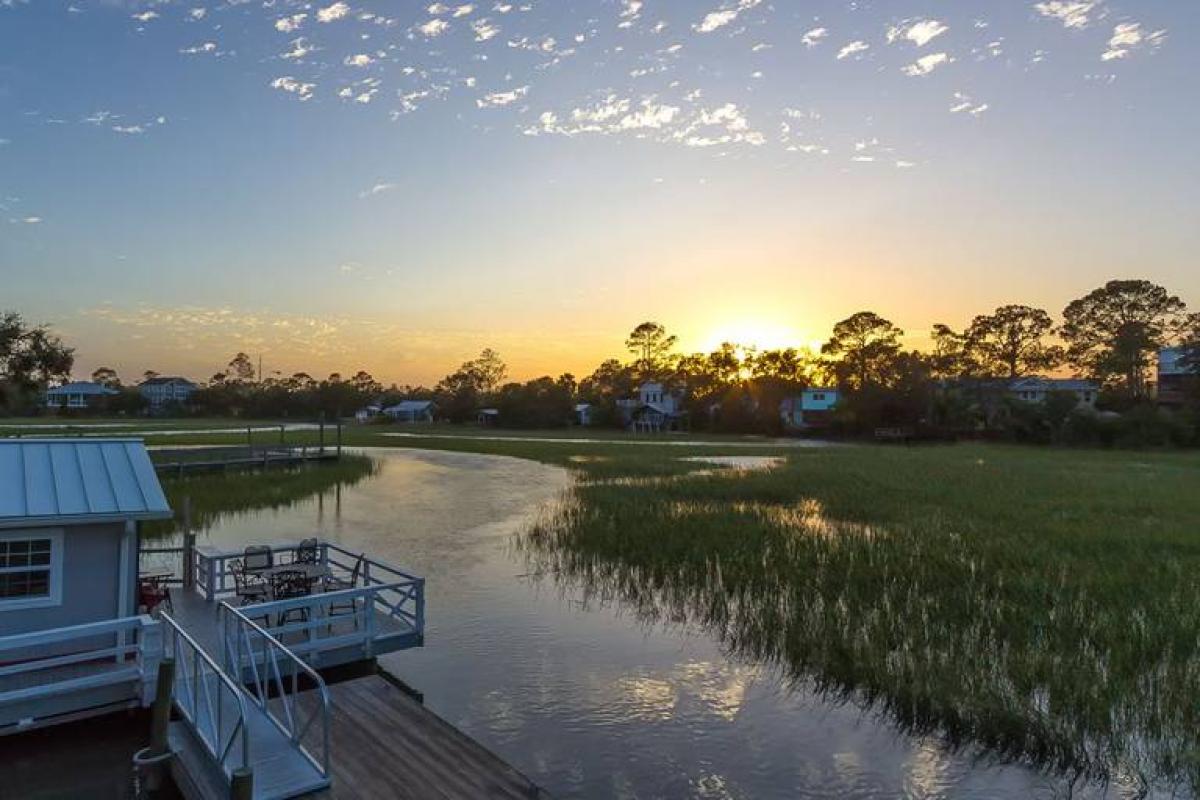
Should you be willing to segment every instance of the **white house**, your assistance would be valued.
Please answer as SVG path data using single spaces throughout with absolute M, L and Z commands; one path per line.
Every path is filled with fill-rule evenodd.
M 682 399 L 678 393 L 667 390 L 661 382 L 645 382 L 640 387 L 636 402 L 622 404 L 622 410 L 627 414 L 630 428 L 636 432 L 657 432 L 681 429 L 684 415 L 682 408 Z
M 46 408 L 84 409 L 91 408 L 102 399 L 118 395 L 118 391 L 97 383 L 78 381 L 51 388 L 46 391 L 45 398 Z
M 147 402 L 151 411 L 156 412 L 173 405 L 182 405 L 187 403 L 198 389 L 198 385 L 186 378 L 175 376 L 159 376 L 143 381 L 138 387 L 138 391 Z
M 1095 382 L 1078 379 L 1055 379 L 1033 376 L 1012 381 L 1008 387 L 1009 395 L 1028 403 L 1044 403 L 1052 393 L 1074 393 L 1080 408 L 1094 408 L 1099 392 L 1099 387 Z
M 0 666 L 0 733 L 53 723 L 58 720 L 149 703 L 154 665 L 148 659 L 161 651 L 157 622 L 138 614 L 138 522 L 172 516 L 143 442 L 132 439 L 26 439 L 0 440 Z
M 406 400 L 383 409 L 382 413 L 398 422 L 415 423 L 433 423 L 436 411 L 435 402 L 427 400 Z
M 824 426 L 829 423 L 831 415 L 839 401 L 839 389 L 824 387 L 810 387 L 803 390 L 800 395 L 786 398 L 780 403 L 780 414 L 785 427 L 799 429 Z
M 365 423 L 383 414 L 383 409 L 381 405 L 377 404 L 371 404 L 355 412 L 355 417 L 357 422 L 361 423 Z
M 574 408 L 574 415 L 576 424 L 584 427 L 591 426 L 594 421 L 596 409 L 591 403 L 577 403 Z

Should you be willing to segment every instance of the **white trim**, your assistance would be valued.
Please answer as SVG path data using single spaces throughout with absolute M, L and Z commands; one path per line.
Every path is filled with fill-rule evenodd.
M 7 599 L 0 599 L 0 612 L 38 608 L 57 607 L 62 605 L 64 533 L 62 528 L 27 528 L 12 530 L 0 531 L 0 541 L 50 539 L 51 549 L 49 569 L 49 595 L 42 597 Z

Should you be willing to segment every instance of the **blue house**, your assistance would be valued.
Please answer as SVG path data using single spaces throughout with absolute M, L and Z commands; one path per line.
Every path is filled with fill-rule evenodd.
M 839 401 L 839 390 L 835 388 L 821 387 L 810 387 L 803 390 L 799 396 L 785 398 L 780 405 L 780 415 L 785 427 L 791 429 L 802 429 L 828 426 Z
M 45 396 L 45 404 L 47 408 L 60 408 L 81 410 L 92 408 L 105 398 L 119 395 L 118 391 L 98 383 L 78 381 L 47 389 Z

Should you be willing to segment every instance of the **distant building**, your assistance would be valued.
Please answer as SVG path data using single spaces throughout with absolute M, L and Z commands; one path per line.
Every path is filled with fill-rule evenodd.
M 183 405 L 188 403 L 199 387 L 193 382 L 185 378 L 176 376 L 161 376 L 147 379 L 138 386 L 138 391 L 147 402 L 151 412 L 157 412 L 174 405 Z
M 1184 405 L 1189 386 L 1194 387 L 1200 383 L 1200 369 L 1195 365 L 1185 364 L 1186 351 L 1180 347 L 1161 349 L 1158 354 L 1157 375 L 1157 402 L 1163 408 L 1178 408 Z
M 800 395 L 786 398 L 781 402 L 779 412 L 785 428 L 798 429 L 825 427 L 830 423 L 833 412 L 839 402 L 839 389 L 829 387 L 810 387 L 803 390 Z
M 1035 376 L 1011 381 L 1008 387 L 1008 394 L 1022 401 L 1035 404 L 1044 403 L 1052 393 L 1073 393 L 1076 397 L 1080 408 L 1094 408 L 1099 392 L 1099 385 L 1091 381 L 1079 379 L 1054 379 Z
M 493 426 L 497 424 L 499 420 L 500 414 L 499 410 L 495 408 L 482 408 L 477 413 L 477 423 L 482 426 Z
M 627 415 L 627 423 L 634 432 L 657 432 L 682 430 L 685 415 L 682 409 L 682 399 L 679 394 L 668 390 L 660 382 L 645 382 L 640 387 L 636 402 L 622 404 L 622 409 Z
M 45 404 L 47 408 L 62 409 L 74 409 L 79 410 L 93 408 L 106 398 L 118 395 L 118 391 L 98 383 L 90 382 L 73 382 L 48 389 L 45 395 Z
M 377 404 L 371 404 L 355 412 L 355 417 L 357 422 L 364 423 L 383 414 L 383 409 L 381 405 Z
M 594 422 L 596 408 L 592 404 L 586 403 L 577 403 L 574 408 L 574 416 L 576 424 L 580 426 L 591 426 Z
M 398 422 L 417 423 L 432 423 L 435 417 L 436 405 L 432 400 L 406 400 L 383 409 L 382 413 Z

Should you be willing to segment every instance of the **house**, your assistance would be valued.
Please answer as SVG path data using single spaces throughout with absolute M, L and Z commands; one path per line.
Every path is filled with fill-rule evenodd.
M 839 400 L 839 390 L 835 388 L 821 387 L 810 387 L 803 390 L 800 395 L 786 398 L 780 403 L 780 414 L 785 428 L 796 429 L 823 427 L 828 425 Z
M 630 429 L 636 432 L 657 432 L 681 430 L 685 414 L 682 408 L 682 399 L 678 393 L 666 389 L 661 382 L 645 382 L 639 388 L 637 401 L 620 404 Z
M 1200 382 L 1200 367 L 1194 364 L 1187 364 L 1185 348 L 1180 347 L 1161 349 L 1158 354 L 1157 375 L 1157 402 L 1160 407 L 1177 409 L 1183 406 L 1187 398 L 1189 388 L 1194 390 Z
M 47 408 L 83 410 L 96 407 L 103 399 L 119 395 L 118 391 L 98 383 L 78 381 L 47 389 L 45 396 L 45 404 Z
M 1091 381 L 1078 379 L 1055 379 L 1034 376 L 1015 380 L 1008 384 L 1008 395 L 1025 402 L 1037 404 L 1044 403 L 1052 393 L 1072 393 L 1076 396 L 1079 408 L 1094 408 L 1099 392 L 1099 385 Z
M 138 385 L 138 390 L 142 397 L 146 400 L 151 412 L 160 412 L 169 407 L 187 404 L 199 387 L 193 382 L 185 378 L 176 376 L 159 376 L 144 381 Z
M 397 422 L 414 423 L 433 423 L 436 411 L 436 405 L 433 401 L 425 400 L 406 400 L 383 409 L 382 413 L 390 417 Z
M 383 407 L 379 404 L 371 404 L 355 412 L 355 417 L 357 422 L 361 423 L 365 423 L 382 415 L 383 413 Z
M 0 440 L 0 666 L 0 733 L 150 703 L 156 656 L 162 651 L 157 622 L 138 614 L 138 524 L 143 521 L 170 518 L 172 514 L 142 441 L 134 439 L 24 439 Z
M 495 426 L 499 422 L 500 413 L 498 409 L 494 408 L 483 408 L 478 411 L 476 420 L 478 425 L 485 426 Z
M 584 427 L 591 426 L 594 422 L 596 411 L 595 407 L 589 403 L 579 403 L 574 406 L 574 416 L 576 424 Z

